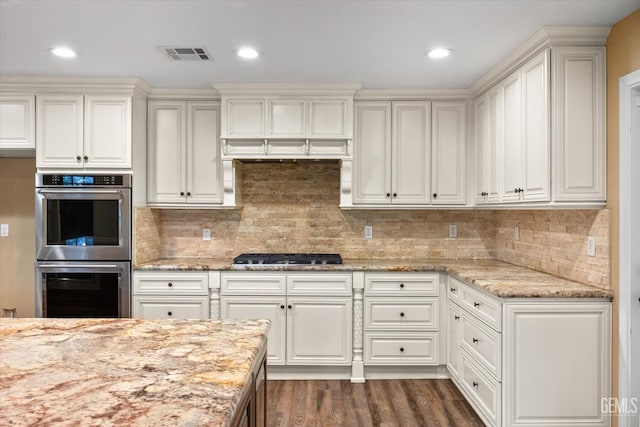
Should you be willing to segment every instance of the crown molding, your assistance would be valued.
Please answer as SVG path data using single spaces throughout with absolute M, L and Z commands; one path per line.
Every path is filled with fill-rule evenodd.
M 195 100 L 220 101 L 220 93 L 213 89 L 153 89 L 147 97 L 151 100 Z
M 475 82 L 469 89 L 473 96 L 477 97 L 504 78 L 527 60 L 545 48 L 557 46 L 605 46 L 611 27 L 607 26 L 545 26 L 540 29 Z
M 303 83 L 295 84 L 273 83 L 218 83 L 212 84 L 213 88 L 219 92 L 221 96 L 255 96 L 259 95 L 266 96 L 271 95 L 275 96 L 288 95 L 311 96 L 309 95 L 328 96 L 352 96 L 363 86 L 359 84 L 350 83 L 338 84 L 329 83 L 325 84 L 317 84 Z
M 472 92 L 468 89 L 362 89 L 355 93 L 354 100 L 359 101 L 379 101 L 402 100 L 466 100 L 472 98 Z
M 142 79 L 134 78 L 112 78 L 78 77 L 42 76 L 34 76 L 2 75 L 0 78 L 0 90 L 5 91 L 50 93 L 63 91 L 66 92 L 96 92 L 100 93 L 105 92 L 128 92 L 126 93 L 138 92 L 146 96 L 152 91 L 152 87 Z

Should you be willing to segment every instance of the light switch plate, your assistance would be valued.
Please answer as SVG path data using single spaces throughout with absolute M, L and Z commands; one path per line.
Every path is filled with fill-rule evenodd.
M 210 241 L 211 239 L 211 229 L 209 228 L 203 228 L 203 236 L 202 234 L 203 241 Z
M 9 233 L 9 225 L 7 224 L 0 224 L 0 237 L 8 237 Z
M 596 238 L 591 236 L 589 236 L 587 240 L 587 250 L 588 256 L 596 257 Z
M 457 225 L 453 224 L 451 225 L 449 225 L 449 238 L 457 238 Z
M 364 229 L 364 238 L 367 239 L 372 239 L 373 235 L 372 226 L 365 226 Z

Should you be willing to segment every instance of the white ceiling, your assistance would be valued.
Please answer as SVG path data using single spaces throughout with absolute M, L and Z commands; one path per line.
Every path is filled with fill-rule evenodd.
M 0 0 L 0 74 L 126 77 L 140 77 L 156 88 L 210 88 L 210 83 L 251 82 L 362 83 L 364 88 L 467 88 L 501 59 L 544 25 L 611 25 L 640 7 L 639 0 L 279 0 Z M 156 46 L 206 47 L 214 62 L 171 62 Z M 255 45 L 264 54 L 259 60 L 251 62 L 235 57 L 234 50 L 245 44 Z M 433 61 L 424 56 L 424 51 L 436 45 L 454 49 L 454 55 L 447 60 Z M 65 60 L 51 56 L 47 49 L 65 44 L 78 52 L 78 58 Z

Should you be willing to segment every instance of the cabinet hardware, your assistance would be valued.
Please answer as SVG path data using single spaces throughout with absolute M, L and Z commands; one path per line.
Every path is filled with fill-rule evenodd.
M 393 193 L 393 197 L 396 198 L 397 197 L 397 193 Z
M 405 351 L 404 347 L 401 347 L 400 350 L 400 352 L 404 352 Z
M 455 293 L 457 292 L 457 288 L 453 287 L 451 287 L 450 290 L 450 292 Z
M 292 309 L 292 305 L 290 303 L 288 306 L 288 309 Z
M 400 314 L 401 317 L 404 317 L 405 315 L 404 311 L 403 313 L 402 311 Z
M 191 193 L 189 192 L 186 193 L 187 196 L 191 196 Z
M 184 196 L 184 192 L 180 192 L 180 196 Z
M 386 193 L 386 198 L 388 198 L 392 195 L 390 193 Z
M 80 161 L 81 160 L 81 156 L 77 155 L 76 158 L 77 161 Z
M 479 302 L 475 302 L 473 303 L 474 307 L 478 308 L 480 305 L 480 303 Z
M 285 305 L 280 305 L 280 308 L 283 309 L 285 308 Z
M 472 342 L 474 343 L 478 343 L 480 341 L 476 338 L 472 338 Z
M 437 198 L 437 193 L 433 193 L 433 198 Z
M 454 319 L 457 320 L 461 319 L 460 318 L 460 316 L 456 315 L 454 315 Z
M 86 155 L 83 157 L 86 162 L 88 160 L 88 156 Z
M 170 311 L 166 314 L 168 314 L 168 316 L 172 316 L 172 312 Z
M 173 287 L 173 283 L 172 282 L 168 282 L 168 287 Z
M 480 385 L 476 382 L 472 382 L 472 384 L 474 388 L 478 388 L 478 385 Z
M 405 287 L 404 283 L 400 283 L 400 288 L 404 288 Z

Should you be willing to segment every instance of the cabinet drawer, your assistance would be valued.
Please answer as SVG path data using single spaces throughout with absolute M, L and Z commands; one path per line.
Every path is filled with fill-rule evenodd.
M 372 274 L 365 274 L 365 295 L 374 296 L 437 296 L 439 293 L 439 273 L 374 273 Z
M 364 329 L 379 329 L 412 330 L 438 330 L 439 324 L 439 300 L 436 298 L 367 298 L 365 301 L 365 318 Z
M 321 295 L 344 296 L 351 296 L 352 292 L 352 275 L 341 273 L 313 272 L 315 273 L 288 273 L 286 278 L 287 288 L 287 295 Z
M 461 282 L 451 277 L 447 277 L 447 295 L 449 299 L 458 303 L 459 303 L 460 299 L 461 289 L 465 285 Z
M 472 358 L 463 349 L 462 353 L 461 376 L 463 386 L 471 396 L 472 401 L 472 405 L 484 415 L 485 421 L 489 421 L 491 426 L 499 425 L 499 419 L 501 407 L 501 384 L 484 372 L 479 366 L 474 363 Z
M 499 332 L 501 331 L 502 322 L 501 309 L 501 303 L 487 295 L 483 294 L 482 292 L 471 289 L 468 285 L 461 286 L 460 301 L 462 306 L 469 310 L 469 312 Z
M 501 335 L 480 322 L 473 321 L 467 313 L 462 314 L 462 330 L 461 345 L 472 355 L 499 381 L 501 380 Z
M 177 298 L 165 297 L 148 297 L 134 297 L 133 308 L 133 317 L 138 318 L 161 319 L 207 319 L 209 316 L 209 301 L 208 297 L 181 297 Z
M 418 332 L 395 333 L 365 332 L 365 338 L 364 357 L 366 365 L 438 365 L 439 345 L 439 334 L 435 332 L 416 333 Z
M 229 272 L 221 274 L 221 295 L 285 295 L 286 288 L 285 273 L 275 272 Z
M 155 272 L 151 273 L 135 273 L 134 277 L 133 294 L 170 295 L 208 295 L 208 272 L 202 272 L 176 273 L 174 272 Z

